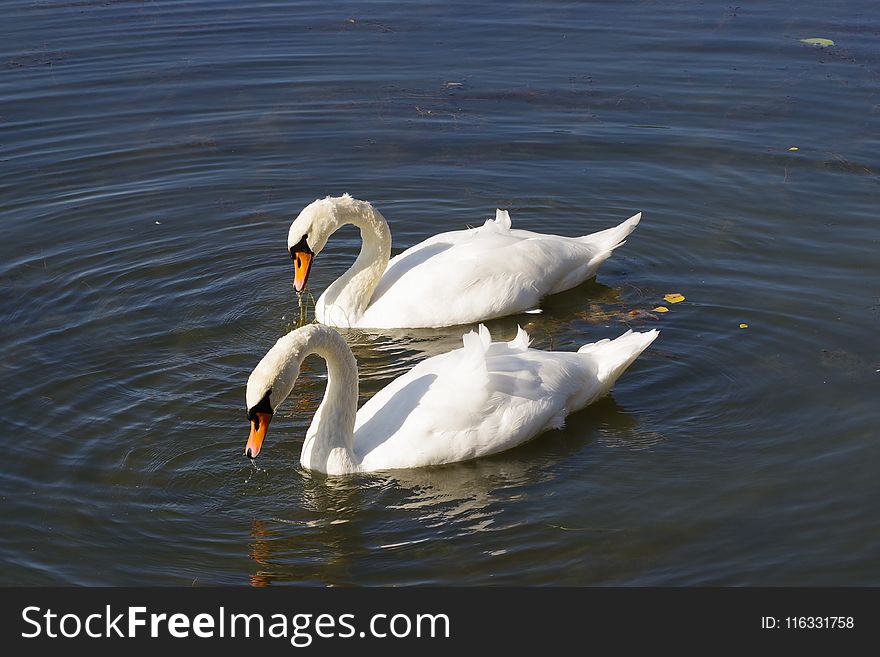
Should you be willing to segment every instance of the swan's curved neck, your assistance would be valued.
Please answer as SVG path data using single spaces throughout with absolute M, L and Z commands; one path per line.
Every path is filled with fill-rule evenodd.
M 327 362 L 327 385 L 324 397 L 313 419 L 302 448 L 301 463 L 305 468 L 331 474 L 342 474 L 356 471 L 358 467 L 353 451 L 353 439 L 358 400 L 358 375 L 357 364 L 352 352 L 341 336 L 334 330 L 315 330 L 305 332 L 305 340 L 295 347 L 297 367 L 309 355 L 316 354 Z
M 362 244 L 361 250 L 352 267 L 326 289 L 319 302 L 319 318 L 323 317 L 322 321 L 333 325 L 354 326 L 366 309 L 390 259 L 391 249 L 391 234 L 387 223 L 383 216 L 369 204 L 365 203 L 337 209 L 336 230 L 346 224 L 353 224 L 360 229 Z

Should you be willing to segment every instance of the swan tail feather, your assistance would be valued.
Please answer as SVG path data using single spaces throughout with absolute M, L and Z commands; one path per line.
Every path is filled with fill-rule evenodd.
M 613 384 L 636 359 L 659 335 L 659 331 L 654 329 L 646 332 L 638 332 L 628 331 L 614 340 L 606 339 L 582 346 L 577 352 L 593 357 L 597 365 L 597 376 L 607 391 Z
M 591 267 L 597 267 L 609 257 L 614 250 L 624 244 L 628 235 L 632 233 L 638 225 L 641 219 L 641 211 L 617 226 L 578 238 L 582 242 L 590 245 L 594 248 L 596 255 L 594 255 L 590 262 Z

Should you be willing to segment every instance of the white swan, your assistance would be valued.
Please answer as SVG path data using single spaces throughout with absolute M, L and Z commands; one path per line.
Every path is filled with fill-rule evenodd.
M 326 326 L 312 324 L 296 329 L 278 340 L 248 378 L 246 398 L 251 430 L 244 453 L 252 459 L 258 456 L 273 414 L 294 388 L 303 359 L 314 353 L 327 360 L 327 388 L 302 445 L 301 463 L 304 468 L 334 475 L 427 466 L 463 461 L 503 451 L 520 444 L 546 429 L 562 427 L 567 414 L 582 408 L 609 391 L 616 379 L 658 335 L 657 329 L 640 334 L 629 331 L 612 341 L 607 339 L 581 347 L 577 352 L 555 352 L 530 349 L 528 335 L 520 328 L 514 341 L 493 343 L 485 326 L 463 335 L 463 347 L 425 360 L 381 390 L 358 410 L 358 371 L 354 354 L 337 331 Z
M 306 284 L 314 256 L 323 249 L 329 237 L 346 223 L 360 228 L 363 244 L 354 265 L 326 289 L 317 302 L 315 312 L 318 322 L 337 327 L 384 328 L 441 327 L 475 322 L 536 309 L 542 297 L 569 289 L 588 279 L 640 222 L 641 212 L 616 227 L 581 237 L 571 238 L 513 229 L 507 211 L 497 210 L 496 217 L 480 227 L 437 234 L 390 259 L 391 235 L 385 218 L 369 203 L 347 196 L 319 199 L 304 208 L 289 228 L 288 247 L 295 267 L 294 288 L 301 293 Z

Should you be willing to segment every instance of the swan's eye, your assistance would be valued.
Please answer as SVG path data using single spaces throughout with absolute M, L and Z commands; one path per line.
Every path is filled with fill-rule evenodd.
M 271 416 L 274 412 L 270 403 L 271 389 L 269 389 L 265 394 L 259 403 L 248 410 L 247 415 L 248 420 L 257 422 L 257 426 L 259 426 L 259 420 L 257 414 L 261 412 L 269 414 Z
M 312 254 L 313 252 L 308 243 L 307 239 L 308 235 L 306 233 L 298 243 L 294 245 L 289 247 L 289 252 L 292 259 L 296 260 L 299 254 L 299 253 L 303 253 Z

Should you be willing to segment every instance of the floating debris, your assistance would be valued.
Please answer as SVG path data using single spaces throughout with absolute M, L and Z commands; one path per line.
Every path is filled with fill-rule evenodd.
M 685 300 L 685 298 L 682 294 L 678 293 L 671 293 L 664 295 L 663 299 L 669 303 L 677 303 L 681 302 Z
M 798 147 L 794 146 L 788 148 L 788 151 L 798 151 L 799 149 Z
M 740 329 L 744 329 L 748 328 L 749 325 L 745 323 L 740 323 L 739 326 Z
M 663 313 L 669 312 L 669 308 L 664 306 L 658 306 L 654 308 L 653 309 L 654 312 Z
M 835 45 L 834 41 L 826 38 L 819 38 L 816 37 L 812 38 L 800 39 L 800 42 L 812 45 L 819 47 L 824 48 Z

